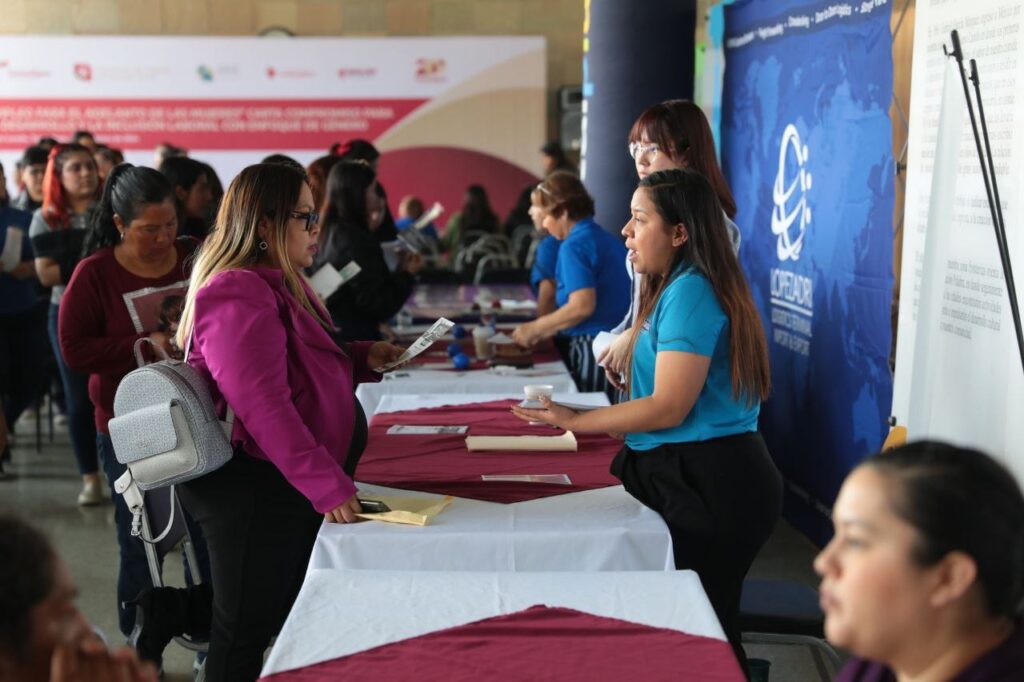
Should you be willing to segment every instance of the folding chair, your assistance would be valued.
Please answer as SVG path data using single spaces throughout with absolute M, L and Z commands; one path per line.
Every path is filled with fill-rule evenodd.
M 824 638 L 824 615 L 819 606 L 819 597 L 817 591 L 810 587 L 793 581 L 770 581 L 748 580 L 744 582 L 741 600 L 739 622 L 743 643 L 774 645 L 793 645 L 810 647 L 820 678 L 827 682 L 832 680 L 841 666 L 841 660 L 837 652 Z
M 155 537 L 156 533 L 162 533 L 171 517 L 173 503 L 175 507 L 172 527 L 160 541 L 155 543 L 143 542 L 150 574 L 154 587 L 164 587 L 162 568 L 164 558 L 181 543 L 184 555 L 188 566 L 192 585 L 202 585 L 202 578 L 192 539 L 185 520 L 184 512 L 172 487 L 149 490 L 145 493 L 142 520 L 142 532 L 145 537 Z M 181 646 L 192 651 L 205 653 L 208 649 L 208 642 L 197 642 L 186 636 L 175 636 L 174 641 Z M 196 672 L 195 681 L 202 682 L 205 678 L 205 671 L 201 666 Z M 141 607 L 137 607 L 137 623 L 141 623 L 142 613 Z

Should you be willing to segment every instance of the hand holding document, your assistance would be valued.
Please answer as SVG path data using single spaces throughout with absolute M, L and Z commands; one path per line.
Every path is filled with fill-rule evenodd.
M 434 342 L 444 336 L 454 325 L 454 323 L 443 317 L 438 320 L 412 344 L 408 347 L 404 353 L 395 360 L 380 367 L 375 370 L 382 373 L 406 363 L 429 348 Z
M 415 229 L 419 230 L 424 228 L 439 217 L 444 210 L 442 205 L 438 202 L 434 202 L 430 209 L 419 218 L 412 226 Z

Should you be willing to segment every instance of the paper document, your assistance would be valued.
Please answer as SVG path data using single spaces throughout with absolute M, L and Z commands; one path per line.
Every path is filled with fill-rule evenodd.
M 565 402 L 556 402 L 555 404 L 571 409 L 578 412 L 585 412 L 600 409 L 607 406 L 580 404 Z M 518 404 L 518 407 L 529 409 L 545 409 L 542 403 L 536 399 L 525 399 Z
M 443 211 L 443 207 L 439 202 L 435 202 L 428 211 L 421 216 L 418 220 L 416 220 L 412 227 L 419 230 L 424 228 L 439 217 Z
M 325 263 L 310 279 L 310 284 L 316 294 L 326 301 L 340 287 L 361 272 L 361 268 L 355 261 L 351 261 L 339 271 L 329 263 Z
M 524 299 L 520 300 L 514 299 L 500 299 L 500 305 L 503 310 L 510 311 L 523 311 L 534 310 L 538 307 L 536 301 L 529 299 Z
M 541 483 L 567 485 L 571 485 L 570 477 L 566 474 L 545 474 L 543 475 L 481 475 L 481 480 L 485 481 L 504 482 L 520 482 Z
M 379 372 L 385 372 L 393 368 L 403 364 L 425 351 L 437 340 L 444 336 L 454 325 L 454 323 L 443 317 L 438 320 L 412 344 L 407 348 L 397 360 L 386 364 L 376 369 Z
M 24 234 L 21 229 L 14 227 L 8 227 L 6 230 L 6 237 L 2 252 L 0 252 L 0 264 L 2 264 L 3 272 L 10 273 L 21 261 L 22 247 Z
M 618 338 L 618 335 L 603 331 L 596 335 L 592 342 L 592 349 L 595 359 L 599 358 L 604 350 L 614 341 Z M 598 362 L 599 366 L 604 366 L 604 362 Z
M 577 442 L 574 435 L 570 430 L 559 436 L 539 436 L 535 435 L 515 436 L 470 436 L 466 438 L 466 446 L 469 451 L 542 451 L 573 452 L 577 451 Z
M 395 496 L 380 496 L 374 495 L 374 499 L 384 503 L 391 511 L 380 513 L 360 513 L 356 515 L 361 518 L 408 525 L 425 526 L 432 518 L 437 516 L 454 499 L 450 496 L 440 499 L 434 498 Z
M 385 432 L 389 435 L 429 435 L 452 434 L 463 434 L 467 432 L 469 426 L 443 426 L 421 425 L 401 425 L 397 424 L 392 426 Z

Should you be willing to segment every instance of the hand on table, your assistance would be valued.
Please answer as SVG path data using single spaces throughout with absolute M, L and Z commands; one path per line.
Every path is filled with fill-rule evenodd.
M 516 327 L 512 333 L 512 337 L 516 344 L 525 348 L 531 348 L 538 344 L 543 339 L 543 335 L 541 331 L 537 326 L 535 322 L 527 322 Z
M 552 402 L 549 397 L 539 397 L 540 402 L 544 405 L 544 409 L 532 409 L 513 406 L 512 411 L 516 416 L 525 421 L 546 423 L 567 430 L 572 430 L 572 425 L 580 413 L 569 408 Z
M 625 390 L 625 383 L 624 378 L 627 367 L 629 344 L 631 334 L 629 328 L 616 337 L 602 352 L 597 358 L 598 363 L 602 364 L 609 383 L 619 390 Z
M 354 523 L 360 521 L 356 514 L 361 513 L 362 509 L 356 495 L 354 495 L 334 509 L 325 514 L 325 521 L 332 523 Z
M 379 341 L 370 346 L 367 357 L 367 365 L 372 370 L 376 370 L 385 365 L 398 359 L 405 350 L 400 347 L 384 341 Z

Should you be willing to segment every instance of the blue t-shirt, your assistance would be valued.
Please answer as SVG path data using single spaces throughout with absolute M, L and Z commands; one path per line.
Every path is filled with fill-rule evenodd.
M 406 217 L 404 218 L 400 218 L 395 221 L 395 227 L 400 232 L 410 228 L 415 224 L 416 219 Z M 432 222 L 420 229 L 420 232 L 426 236 L 436 241 L 440 238 L 439 237 L 436 226 Z
M 729 322 L 707 278 L 693 267 L 684 265 L 674 273 L 673 278 L 665 288 L 639 335 L 634 349 L 631 377 L 631 399 L 652 396 L 654 388 L 656 354 L 661 351 L 679 351 L 712 357 L 705 383 L 693 407 L 680 425 L 661 430 L 626 434 L 625 443 L 634 450 L 649 450 L 663 444 L 700 441 L 747 432 L 756 431 L 760 405 L 758 400 L 748 407 L 745 396 L 737 400 L 733 395 L 730 356 L 730 333 Z
M 629 277 L 622 265 L 627 251 L 621 240 L 603 229 L 590 217 L 576 223 L 559 248 L 556 266 L 556 303 L 560 308 L 567 303 L 571 292 L 592 287 L 596 290 L 596 306 L 592 315 L 576 326 L 558 332 L 570 336 L 591 335 L 612 329 L 621 320 L 629 305 L 630 293 Z
M 24 279 L 16 279 L 5 271 L 0 273 L 0 315 L 12 315 L 25 312 L 33 308 L 36 298 L 34 276 Z M 29 228 L 32 217 L 31 213 L 8 207 L 0 209 L 0 255 L 4 252 L 8 239 L 17 238 L 11 236 L 13 232 L 20 231 L 21 244 L 18 263 L 35 260 L 29 235 Z
M 536 247 L 534 262 L 531 269 L 530 284 L 535 294 L 538 292 L 540 282 L 546 279 L 555 280 L 557 262 L 561 244 L 560 240 L 550 235 L 546 235 Z

